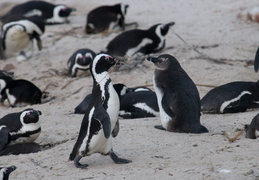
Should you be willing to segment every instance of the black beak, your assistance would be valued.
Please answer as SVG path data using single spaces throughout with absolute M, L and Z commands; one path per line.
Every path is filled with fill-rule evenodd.
M 172 26 L 176 23 L 175 22 L 171 22 L 166 24 L 168 26 Z
M 9 174 L 16 169 L 16 166 L 11 166 L 7 168 L 7 174 Z
M 156 57 L 147 57 L 147 60 L 152 62 L 155 63 L 159 62 L 159 59 Z

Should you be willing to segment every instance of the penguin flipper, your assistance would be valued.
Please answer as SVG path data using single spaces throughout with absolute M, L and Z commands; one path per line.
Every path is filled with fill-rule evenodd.
M 101 105 L 99 108 L 95 109 L 93 117 L 101 123 L 103 128 L 104 134 L 107 139 L 110 137 L 111 133 L 111 126 L 110 119 L 109 115 Z
M 0 130 L 0 151 L 1 151 L 7 146 L 10 141 L 10 136 L 9 132 L 12 130 L 8 129 L 10 128 L 4 127 Z
M 117 121 L 114 128 L 112 132 L 112 137 L 116 137 L 118 135 L 119 131 L 119 120 L 117 120 Z
M 231 103 L 226 107 L 224 108 L 223 113 L 228 113 L 245 112 L 247 110 L 252 103 L 253 101 L 253 96 L 250 94 L 245 94 L 237 101 L 235 101 Z
M 254 63 L 254 68 L 255 72 L 258 72 L 259 66 L 259 46 L 256 52 Z

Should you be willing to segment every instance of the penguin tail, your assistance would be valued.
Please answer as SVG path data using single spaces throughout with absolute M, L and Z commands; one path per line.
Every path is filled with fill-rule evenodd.
M 202 125 L 201 125 L 199 129 L 198 133 L 205 133 L 209 132 L 207 128 Z
M 76 155 L 76 153 L 72 152 L 69 157 L 69 161 L 73 161 L 75 159 Z

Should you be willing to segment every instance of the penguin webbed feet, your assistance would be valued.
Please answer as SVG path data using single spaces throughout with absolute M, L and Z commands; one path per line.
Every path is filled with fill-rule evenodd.
M 110 151 L 109 154 L 110 158 L 115 162 L 113 163 L 120 164 L 125 164 L 130 163 L 133 161 L 125 159 L 121 158 L 120 158 L 112 151 Z
M 76 156 L 74 160 L 74 165 L 78 168 L 85 169 L 89 166 L 86 164 L 82 164 L 79 162 L 82 157 L 80 156 Z
M 167 130 L 161 125 L 155 125 L 154 128 L 161 130 Z

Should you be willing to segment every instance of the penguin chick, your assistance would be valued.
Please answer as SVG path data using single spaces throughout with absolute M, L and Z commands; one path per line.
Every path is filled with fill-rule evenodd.
M 16 168 L 16 166 L 12 166 L 8 167 L 0 167 L 0 179 L 3 180 L 8 180 L 9 178 L 10 173 L 14 171 Z
M 41 111 L 36 110 L 32 109 L 26 109 L 21 112 L 15 113 L 11 113 L 6 115 L 0 119 L 0 151 L 2 151 L 7 145 L 11 145 L 21 143 L 30 143 L 34 141 L 39 137 L 41 130 L 41 128 L 39 120 L 39 116 L 42 114 Z
M 5 58 L 16 57 L 17 61 L 23 61 L 28 59 L 32 57 L 33 53 L 33 40 L 35 39 L 37 43 L 38 49 L 41 50 L 42 48 L 42 44 L 40 36 L 44 33 L 45 29 L 45 27 L 43 21 L 37 17 L 30 17 L 32 18 L 23 19 L 18 21 L 14 21 L 4 24 L 2 28 L 1 37 L 1 44 L 3 53 L 3 58 Z
M 40 17 L 45 24 L 50 24 L 48 25 L 55 24 L 59 24 L 68 22 L 68 17 L 71 13 L 72 12 L 76 10 L 76 9 L 68 7 L 68 6 L 60 4 L 61 5 L 56 5 L 48 2 L 42 1 L 37 1 L 39 0 L 35 1 L 30 1 L 16 5 L 10 11 L 0 18 L 0 19 L 3 23 L 7 23 L 7 22 L 20 20 L 21 18 L 35 16 L 35 15 Z
M 259 131 L 259 114 L 257 114 L 252 120 L 250 124 L 249 125 L 245 125 L 246 138 L 254 139 L 258 138 L 256 136 L 256 131 Z
M 90 70 L 92 75 L 93 81 L 92 98 L 89 106 L 82 121 L 80 130 L 79 135 L 71 153 L 69 159 L 70 160 L 74 161 L 75 166 L 79 168 L 85 168 L 89 165 L 80 163 L 81 157 L 88 156 L 94 153 L 100 153 L 104 155 L 109 155 L 114 162 L 119 164 L 128 163 L 132 161 L 120 158 L 113 152 L 112 143 L 112 137 L 116 137 L 119 131 L 119 124 L 118 120 L 119 108 L 119 99 L 118 95 L 114 89 L 111 80 L 109 76 L 109 70 L 117 64 L 116 59 L 106 54 L 98 54 L 94 59 L 90 66 Z
M 112 55 L 113 56 L 118 56 L 122 57 L 124 56 L 128 56 L 132 58 L 136 57 L 138 55 L 147 55 L 147 54 L 159 52 L 161 50 L 165 47 L 165 37 L 167 34 L 171 26 L 175 25 L 174 21 L 166 24 L 158 24 L 154 25 L 148 29 L 146 30 L 134 29 L 136 30 L 129 30 L 124 32 L 117 36 L 109 42 L 106 48 L 105 52 Z
M 68 60 L 67 65 L 67 66 L 72 77 L 76 77 L 77 71 L 78 69 L 83 70 L 88 70 L 91 62 L 93 60 L 96 55 L 92 50 L 88 49 L 79 49 L 72 54 Z
M 148 57 L 147 60 L 153 62 L 155 66 L 155 69 L 153 81 L 158 103 L 160 113 L 160 117 L 162 126 L 156 126 L 156 128 L 163 129 L 168 131 L 186 133 L 203 133 L 208 132 L 207 128 L 201 125 L 200 120 L 200 113 L 201 107 L 199 94 L 197 88 L 192 80 L 188 75 L 182 68 L 176 58 L 168 54 L 163 54 L 157 57 Z
M 120 4 L 116 4 L 112 6 L 101 6 L 94 9 L 88 13 L 86 22 L 85 31 L 88 34 L 95 34 L 107 31 L 117 30 L 124 29 L 125 19 L 126 12 L 129 5 Z
M 258 105 L 259 97 L 259 81 L 255 82 L 236 81 L 219 86 L 209 91 L 201 100 L 201 111 L 204 113 L 218 114 L 227 113 L 232 113 L 243 112 L 249 109 L 255 108 L 259 108 L 259 103 Z

